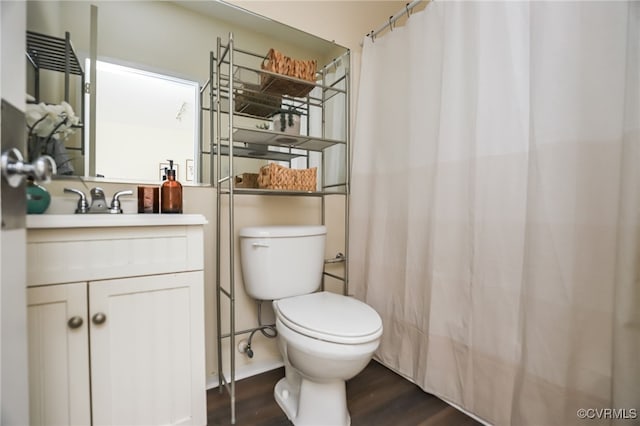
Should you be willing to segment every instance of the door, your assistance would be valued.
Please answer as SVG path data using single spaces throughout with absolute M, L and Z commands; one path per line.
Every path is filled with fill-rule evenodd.
M 1 329 L 0 372 L 1 387 L 0 392 L 0 422 L 4 425 L 29 425 L 28 408 L 27 333 L 26 306 L 26 267 L 25 194 L 24 183 L 17 188 L 10 188 L 4 179 L 0 178 L 0 218 L 2 222 L 0 233 L 0 325 Z M 26 2 L 14 2 L 0 1 L 0 97 L 2 101 L 2 108 L 0 114 L 0 149 L 2 153 L 13 146 L 24 153 L 25 139 L 25 127 L 22 113 L 25 107 L 26 69 L 25 53 Z
M 203 271 L 188 272 L 93 282 L 89 283 L 89 309 L 91 320 L 91 381 L 93 409 L 93 425 L 116 425 L 185 424 L 206 425 L 206 404 L 204 338 Z
M 89 346 L 87 314 L 87 283 L 72 283 L 29 288 L 27 292 L 28 297 L 29 365 L 29 389 L 30 425 L 87 425 L 91 424 L 89 381 Z

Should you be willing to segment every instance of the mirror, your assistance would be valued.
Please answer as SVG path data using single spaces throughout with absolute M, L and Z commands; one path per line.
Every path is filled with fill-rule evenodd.
M 179 166 L 180 180 L 185 184 L 208 183 L 208 173 L 201 171 L 209 166 L 198 155 L 202 143 L 208 146 L 208 113 L 203 113 L 199 100 L 188 97 L 167 108 L 171 120 L 183 119 L 189 112 L 195 116 L 198 129 L 198 137 L 176 136 L 171 143 L 180 144 L 186 154 L 169 153 L 163 149 L 150 149 L 134 150 L 133 146 L 142 139 L 151 144 L 157 138 L 138 133 L 133 140 L 124 138 L 134 132 L 124 131 L 112 133 L 108 137 L 121 143 L 115 152 L 103 153 L 103 142 L 97 140 L 95 150 L 88 141 L 93 123 L 88 118 L 92 101 L 83 101 L 83 84 L 91 80 L 85 63 L 91 52 L 92 27 L 97 29 L 94 34 L 97 40 L 96 53 L 98 60 L 136 70 L 145 73 L 185 82 L 196 82 L 201 89 L 208 82 L 210 52 L 215 51 L 218 37 L 225 41 L 233 31 L 234 43 L 240 48 L 266 54 L 272 46 L 294 58 L 317 60 L 319 67 L 346 53 L 346 48 L 223 2 L 222 1 L 116 1 L 90 2 L 67 1 L 27 1 L 27 30 L 64 39 L 66 31 L 85 75 L 70 75 L 68 81 L 64 82 L 64 72 L 45 70 L 36 73 L 32 64 L 27 65 L 28 93 L 34 92 L 36 79 L 39 84 L 39 101 L 58 104 L 65 99 L 64 86 L 68 87 L 66 97 L 83 126 L 71 127 L 63 143 L 74 174 L 91 178 L 102 174 L 106 180 L 137 182 L 158 182 L 161 167 L 172 155 L 181 155 L 185 158 L 172 158 Z M 124 90 L 121 94 L 123 116 L 131 117 L 132 113 L 125 108 L 133 102 Z M 115 168 L 102 173 L 98 165 L 103 158 L 108 164 L 117 163 Z M 92 5 L 97 6 L 97 19 L 91 24 Z M 141 96 L 156 104 L 164 102 L 149 95 Z M 99 107 L 94 110 L 98 124 L 101 112 Z M 148 109 L 141 106 L 137 108 L 142 116 Z M 110 116 L 118 116 L 117 111 Z

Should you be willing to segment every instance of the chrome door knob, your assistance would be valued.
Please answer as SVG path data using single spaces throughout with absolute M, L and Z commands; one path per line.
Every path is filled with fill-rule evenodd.
M 32 177 L 35 181 L 47 183 L 51 181 L 51 177 L 56 173 L 56 165 L 54 160 L 49 156 L 45 155 L 38 158 L 31 164 L 25 163 L 21 153 L 17 148 L 12 148 L 2 153 L 0 161 L 0 166 L 2 174 L 11 187 L 15 188 L 19 187 L 26 177 Z
M 78 316 L 73 316 L 73 317 L 69 319 L 67 323 L 70 329 L 76 329 L 82 326 L 83 322 L 83 321 L 82 317 Z
M 100 313 L 96 313 L 92 318 L 93 323 L 96 325 L 100 325 L 106 322 L 106 316 L 104 313 L 98 312 Z

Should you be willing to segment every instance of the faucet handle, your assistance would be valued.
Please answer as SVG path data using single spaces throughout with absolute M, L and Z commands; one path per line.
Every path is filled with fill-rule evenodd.
M 124 212 L 123 211 L 121 207 L 120 196 L 129 195 L 133 195 L 133 191 L 131 190 L 125 190 L 117 192 L 116 192 L 113 197 L 110 209 L 109 208 L 110 213 L 116 214 L 120 214 Z
M 64 188 L 64 192 L 67 193 L 73 193 L 79 196 L 79 198 L 76 211 L 74 212 L 77 214 L 81 214 L 88 213 L 89 209 L 89 206 L 85 195 L 82 191 L 72 188 Z

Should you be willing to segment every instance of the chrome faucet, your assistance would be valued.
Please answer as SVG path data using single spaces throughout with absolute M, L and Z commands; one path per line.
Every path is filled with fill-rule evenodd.
M 132 195 L 134 191 L 128 190 L 120 191 L 115 193 L 110 206 L 106 202 L 105 194 L 102 188 L 97 187 L 90 189 L 91 200 L 91 204 L 89 205 L 87 198 L 83 192 L 79 190 L 71 188 L 64 188 L 64 192 L 73 193 L 79 196 L 78 204 L 75 213 L 80 214 L 84 214 L 88 213 L 93 214 L 105 213 L 118 214 L 122 214 L 123 212 L 121 205 L 120 197 L 126 195 Z
M 105 198 L 105 194 L 102 188 L 95 187 L 90 190 L 91 200 L 91 204 L 88 213 L 108 213 L 109 209 Z

